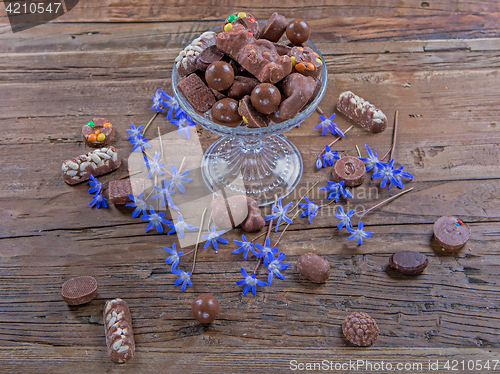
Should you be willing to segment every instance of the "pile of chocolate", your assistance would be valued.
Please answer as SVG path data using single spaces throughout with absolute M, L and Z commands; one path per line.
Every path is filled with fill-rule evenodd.
M 314 50 L 303 44 L 308 40 L 310 33 L 309 25 L 303 20 L 297 19 L 290 22 L 283 16 L 274 12 L 261 30 L 255 18 L 247 13 L 241 12 L 228 16 L 220 33 L 205 32 L 184 49 L 175 60 L 178 74 L 183 78 L 176 86 L 195 111 L 222 125 L 231 127 L 244 126 L 251 128 L 265 127 L 272 123 L 279 123 L 294 117 L 316 97 L 321 87 L 320 75 L 323 62 Z M 285 33 L 288 40 L 286 44 L 278 43 Z

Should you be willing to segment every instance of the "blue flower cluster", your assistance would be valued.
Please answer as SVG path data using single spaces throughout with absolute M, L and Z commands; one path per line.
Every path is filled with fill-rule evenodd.
M 383 188 L 387 185 L 389 190 L 394 185 L 401 189 L 403 188 L 403 183 L 401 178 L 413 179 L 413 175 L 403 170 L 403 166 L 395 168 L 393 164 L 395 159 L 391 159 L 388 163 L 379 160 L 376 149 L 372 151 L 369 146 L 365 144 L 368 154 L 368 158 L 358 158 L 366 164 L 366 172 L 373 170 L 372 179 L 381 179 L 380 183 L 380 187 Z
M 189 128 L 195 126 L 195 122 L 188 116 L 180 106 L 177 100 L 172 96 L 168 95 L 165 91 L 161 89 L 157 89 L 152 99 L 153 101 L 153 105 L 151 109 L 156 112 L 163 112 L 168 109 L 166 117 L 170 122 L 178 127 L 177 132 L 179 134 L 184 133 L 187 140 L 189 137 Z
M 191 277 L 192 273 L 181 270 L 178 266 L 180 258 L 183 255 L 183 251 L 177 252 L 175 243 L 173 243 L 172 248 L 164 247 L 164 250 L 168 251 L 169 256 L 165 260 L 166 264 L 170 264 L 172 273 L 178 276 L 178 277 L 174 283 L 176 286 L 181 285 L 181 291 L 185 291 L 187 285 L 192 286 Z
M 88 182 L 91 187 L 88 189 L 88 193 L 93 194 L 94 194 L 89 206 L 95 206 L 98 210 L 101 206 L 107 208 L 107 204 L 106 203 L 107 199 L 103 197 L 102 192 L 102 183 L 100 183 L 91 173 L 89 182 Z
M 356 230 L 353 227 L 351 221 L 352 217 L 354 214 L 354 210 L 350 209 L 346 213 L 341 206 L 338 206 L 338 212 L 335 212 L 335 216 L 340 220 L 336 227 L 339 229 L 345 228 L 351 235 L 346 239 L 351 240 L 356 239 L 359 246 L 362 244 L 362 239 L 370 237 L 372 234 L 372 232 L 363 231 L 363 222 L 361 221 L 358 222 L 358 226 Z
M 233 254 L 238 254 L 242 252 L 245 260 L 246 260 L 250 250 L 254 255 L 256 257 L 262 258 L 264 264 L 268 269 L 268 279 L 267 283 L 256 278 L 255 272 L 249 276 L 243 267 L 240 269 L 243 279 L 236 282 L 237 285 L 244 285 L 243 295 L 246 295 L 251 288 L 252 294 L 256 296 L 256 289 L 257 285 L 262 286 L 271 285 L 274 275 L 283 280 L 286 277 L 280 272 L 289 266 L 289 263 L 282 263 L 286 255 L 282 252 L 278 253 L 279 249 L 271 247 L 269 236 L 266 238 L 264 246 L 258 243 L 254 245 L 246 239 L 246 238 L 243 234 L 241 241 L 233 240 L 234 243 L 240 247 L 232 251 Z M 279 257 L 274 257 L 277 252 Z
M 279 198 L 276 203 L 272 207 L 273 214 L 272 212 L 272 214 L 265 217 L 265 221 L 268 221 L 272 219 L 278 219 L 276 223 L 275 233 L 276 231 L 277 233 L 281 220 L 282 220 L 290 224 L 293 222 L 290 218 L 286 215 L 289 208 L 292 204 L 293 202 L 288 203 L 284 208 L 282 205 L 282 198 Z
M 143 125 L 141 125 L 136 128 L 134 124 L 132 122 L 131 125 L 130 129 L 126 129 L 126 131 L 129 135 L 128 137 L 128 141 L 133 145 L 132 152 L 136 151 L 138 148 L 143 153 L 145 148 L 149 148 L 152 146 L 151 145 L 147 143 L 148 139 L 143 137 L 142 133 L 141 135 L 141 130 L 143 129 Z

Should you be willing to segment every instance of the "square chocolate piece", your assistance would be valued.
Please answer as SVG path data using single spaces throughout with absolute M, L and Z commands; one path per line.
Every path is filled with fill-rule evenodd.
M 137 194 L 144 190 L 145 183 L 143 179 L 133 178 L 129 179 L 125 179 L 112 181 L 109 182 L 109 201 L 114 204 L 126 204 L 133 201 L 129 198 L 129 194 L 134 194 L 134 190 L 136 194 Z
M 179 82 L 177 85 L 177 87 L 184 96 L 189 103 L 193 108 L 195 110 L 200 113 L 204 113 L 212 108 L 216 101 L 216 99 L 211 89 L 207 86 L 205 84 L 199 76 L 194 73 Z

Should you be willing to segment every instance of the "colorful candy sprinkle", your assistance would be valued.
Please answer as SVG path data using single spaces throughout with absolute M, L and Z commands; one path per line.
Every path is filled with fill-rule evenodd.
M 97 136 L 97 140 L 101 142 L 105 140 L 106 137 L 105 134 L 101 133 L 98 135 Z
M 94 121 L 92 120 L 89 121 L 85 124 L 90 127 L 93 127 L 94 125 Z
M 111 127 L 112 127 L 112 124 L 110 122 L 106 122 L 103 126 L 104 128 Z
M 242 116 L 242 120 L 246 123 L 248 124 L 248 121 L 245 116 Z
M 95 135 L 98 135 L 102 132 L 98 129 L 96 129 L 94 132 Z
M 239 12 L 237 15 L 237 17 L 242 18 L 244 18 L 248 15 L 244 12 Z
M 255 18 L 251 16 L 247 19 L 251 22 L 257 22 Z
M 458 225 L 463 225 L 463 222 L 460 220 L 458 220 L 456 221 L 460 224 Z
M 316 61 L 321 64 L 322 64 L 322 60 L 320 58 L 316 58 Z
M 306 67 L 303 63 L 299 63 L 295 65 L 295 69 L 299 72 L 301 72 L 305 70 L 306 68 Z
M 237 16 L 233 14 L 231 14 L 231 15 L 227 17 L 227 21 L 230 23 L 236 20 L 237 18 Z
M 226 31 L 226 32 L 230 30 L 231 28 L 232 30 L 232 25 L 231 23 L 227 23 L 224 27 L 224 31 Z
M 97 135 L 93 134 L 89 134 L 87 139 L 90 141 L 95 141 L 97 139 Z
M 295 56 L 291 56 L 290 58 L 292 63 L 292 66 L 295 66 L 296 60 L 295 61 Z
M 308 62 L 307 64 L 307 68 L 311 70 L 315 70 L 315 67 L 313 63 L 312 62 Z

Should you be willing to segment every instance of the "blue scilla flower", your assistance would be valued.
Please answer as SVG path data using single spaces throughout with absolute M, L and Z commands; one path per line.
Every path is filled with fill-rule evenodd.
M 151 108 L 153 111 L 158 112 L 163 112 L 163 111 L 165 104 L 164 100 L 165 100 L 167 95 L 166 94 L 163 90 L 164 89 L 157 89 L 154 94 L 152 98 L 153 104 Z
M 329 192 L 328 197 L 326 198 L 330 199 L 334 198 L 336 203 L 338 200 L 341 194 L 346 198 L 353 198 L 353 196 L 351 192 L 350 191 L 343 187 L 344 183 L 344 181 L 336 182 L 331 181 L 327 181 L 328 185 L 326 186 L 320 187 L 320 190 L 323 190 Z
M 186 183 L 192 180 L 192 178 L 185 177 L 190 173 L 190 170 L 186 170 L 181 173 L 178 173 L 178 171 L 175 165 L 171 164 L 171 172 L 172 170 L 171 178 L 168 182 L 169 185 L 173 188 L 177 188 L 181 193 L 185 193 L 185 189 L 182 183 Z
M 137 150 L 138 148 L 143 153 L 145 148 L 149 148 L 152 146 L 148 143 L 148 138 L 144 138 L 140 135 L 128 141 L 132 144 L 133 144 L 132 151 L 133 152 Z
M 397 183 L 394 183 L 397 187 L 401 189 L 403 188 L 403 184 L 401 178 L 401 177 L 409 179 L 413 179 L 413 175 L 408 172 L 404 171 L 403 170 L 403 166 L 401 166 L 396 169 L 395 168 L 394 177 L 394 181 Z M 388 188 L 389 190 L 392 185 L 392 183 L 391 183 Z
M 255 243 L 255 248 L 260 252 L 255 252 L 253 251 L 256 257 L 260 257 L 263 258 L 264 264 L 266 266 L 268 266 L 268 253 L 272 253 L 273 254 L 278 252 L 280 250 L 277 248 L 271 248 L 270 242 L 270 238 L 268 236 L 265 241 L 265 245 L 263 247 L 260 243 Z
M 252 294 L 256 296 L 256 289 L 257 285 L 262 286 L 267 286 L 266 282 L 263 281 L 255 278 L 255 273 L 248 275 L 248 274 L 242 266 L 241 269 L 241 273 L 244 279 L 236 281 L 237 286 L 238 285 L 245 285 L 245 286 L 243 290 L 243 295 L 246 295 L 250 289 L 252 290 Z
M 184 110 L 181 108 L 175 97 L 169 95 L 165 93 L 164 94 L 163 106 L 166 108 L 169 108 L 166 118 L 171 121 L 173 115 L 175 110 L 175 117 L 178 118 L 185 114 Z
M 375 179 L 383 178 L 380 182 L 380 187 L 383 188 L 387 185 L 387 182 L 389 182 L 388 189 L 389 189 L 394 185 L 398 186 L 400 189 L 404 187 L 401 178 L 402 177 L 411 179 L 414 177 L 409 173 L 403 171 L 403 167 L 401 165 L 399 168 L 395 169 L 393 165 L 395 159 L 391 159 L 388 163 L 383 162 L 379 162 L 375 165 L 377 170 L 373 173 L 372 178 Z
M 168 264 L 171 264 L 171 271 L 173 272 L 177 267 L 179 263 L 180 258 L 183 254 L 183 251 L 177 252 L 175 243 L 172 243 L 172 248 L 164 247 L 164 249 L 168 252 L 170 256 L 166 257 L 165 261 L 167 265 Z
M 318 157 L 316 161 L 316 167 L 317 169 L 321 169 L 323 166 L 323 162 L 321 158 L 322 157 Z
M 160 207 L 164 207 L 167 205 L 171 208 L 176 210 L 178 211 L 179 209 L 174 203 L 171 196 L 175 191 L 171 189 L 171 188 L 167 181 L 163 178 L 161 183 L 162 187 L 157 186 L 153 186 L 154 190 L 158 192 L 158 193 L 151 196 L 152 199 L 160 199 Z
M 91 194 L 100 192 L 102 187 L 102 183 L 100 183 L 91 173 L 90 175 L 90 179 L 88 183 L 91 187 L 88 189 L 88 193 L 90 193 Z
M 185 114 L 183 114 L 177 119 L 171 119 L 170 122 L 178 127 L 177 132 L 179 134 L 184 133 L 186 139 L 189 139 L 190 127 L 194 127 L 196 124 L 190 117 Z
M 232 251 L 233 254 L 237 254 L 243 252 L 243 256 L 245 260 L 247 260 L 247 256 L 249 251 L 251 250 L 253 254 L 257 256 L 258 252 L 255 251 L 251 242 L 247 241 L 246 237 L 242 234 L 242 239 L 241 241 L 235 240 L 233 240 L 234 243 L 240 247 Z
M 346 227 L 348 232 L 353 235 L 351 235 L 346 239 L 351 240 L 356 239 L 359 246 L 360 245 L 361 245 L 363 241 L 362 239 L 365 238 L 369 238 L 372 234 L 372 232 L 367 232 L 363 231 L 363 222 L 359 221 L 358 224 L 357 229 L 355 230 L 351 227 Z
M 299 206 L 305 210 L 300 214 L 300 217 L 309 216 L 309 224 L 313 223 L 312 222 L 313 217 L 316 215 L 319 208 L 320 207 L 313 202 L 315 201 L 311 201 L 306 197 L 304 197 L 306 201 L 306 203 L 299 203 Z
M 226 244 L 229 242 L 226 239 L 221 237 L 225 232 L 224 230 L 217 232 L 215 226 L 212 226 L 211 232 L 207 235 L 203 235 L 203 238 L 207 240 L 203 248 L 207 248 L 211 243 L 212 245 L 217 252 L 218 249 L 218 242 L 223 243 L 221 244 Z
M 289 263 L 282 263 L 283 259 L 285 258 L 285 254 L 281 251 L 276 259 L 272 253 L 268 253 L 268 285 L 271 285 L 273 277 L 273 275 L 275 275 L 279 278 L 283 280 L 286 277 L 279 271 L 286 269 L 289 265 Z
M 190 278 L 192 275 L 192 273 L 183 271 L 179 268 L 172 270 L 172 273 L 178 275 L 178 279 L 176 280 L 174 284 L 177 285 L 181 285 L 181 291 L 185 291 L 187 285 L 192 286 L 192 283 Z
M 148 221 L 149 221 L 145 231 L 146 232 L 152 228 L 154 226 L 157 231 L 157 232 L 161 233 L 163 232 L 163 228 L 162 224 L 168 224 L 171 222 L 170 221 L 164 218 L 165 214 L 166 213 L 162 212 L 156 213 L 151 205 L 149 209 L 149 214 L 145 214 L 141 216 L 141 219 Z
M 292 202 L 291 202 L 284 207 L 282 207 L 282 198 L 277 199 L 277 204 L 272 205 L 272 209 L 273 213 L 272 214 L 265 217 L 265 221 L 267 221 L 273 219 L 278 218 L 278 221 L 276 223 L 276 227 L 275 232 L 277 232 L 280 222 L 282 219 L 286 222 L 290 224 L 293 222 L 290 218 L 286 216 L 287 212 L 289 208 L 292 204 Z
M 93 206 L 95 203 L 95 206 L 98 210 L 101 206 L 107 208 L 106 200 L 100 192 L 99 192 L 94 195 L 92 200 L 89 204 L 89 206 Z
M 164 163 L 159 160 L 161 153 L 162 152 L 158 151 L 154 154 L 153 160 L 149 160 L 147 156 L 146 155 L 142 156 L 144 157 L 145 165 L 148 170 L 147 178 L 151 178 L 154 174 L 163 175 L 167 172 L 161 169 L 164 167 Z
M 168 233 L 168 234 L 172 234 L 176 232 L 177 232 L 178 236 L 182 239 L 184 235 L 184 231 L 187 230 L 194 230 L 198 228 L 197 226 L 194 226 L 184 221 L 181 215 L 180 214 L 177 218 L 177 222 L 175 224 L 173 223 L 168 224 L 168 226 L 172 228 Z
M 345 213 L 342 207 L 338 205 L 338 209 L 339 213 L 335 212 L 335 216 L 341 221 L 337 224 L 337 228 L 340 229 L 345 226 L 347 228 L 352 228 L 352 225 L 351 220 L 354 213 L 354 212 L 353 208 L 347 211 L 349 212 Z
M 124 206 L 130 207 L 134 207 L 135 208 L 132 214 L 132 217 L 138 217 L 141 211 L 143 215 L 147 214 L 147 205 L 143 199 L 143 196 L 144 192 L 142 191 L 137 197 L 132 194 L 128 195 L 130 200 L 132 200 L 132 203 L 128 203 Z
M 338 160 L 341 158 L 338 156 L 338 152 L 333 152 L 330 147 L 329 145 L 325 145 L 325 153 L 321 156 L 323 160 L 323 167 L 326 167 L 327 163 L 331 166 L 334 164 L 334 160 Z
M 141 131 L 143 129 L 143 125 L 141 125 L 136 128 L 134 124 L 132 122 L 130 128 L 131 129 L 126 129 L 126 131 L 129 135 L 128 138 L 129 142 L 133 143 L 132 142 L 132 140 L 138 138 L 138 137 L 142 138 Z
M 367 172 L 374 168 L 379 161 L 376 148 L 372 151 L 369 146 L 366 143 L 365 146 L 368 153 L 368 157 L 366 158 L 361 158 L 360 156 L 359 160 L 360 160 L 366 164 L 366 170 Z
M 344 134 L 333 121 L 334 116 L 335 118 L 335 113 L 334 113 L 328 118 L 324 117 L 326 116 L 320 115 L 320 118 L 321 122 L 313 128 L 317 129 L 320 128 L 322 129 L 322 136 L 326 135 L 327 131 L 330 130 L 330 132 L 334 135 L 338 135 L 342 137 L 346 136 Z

